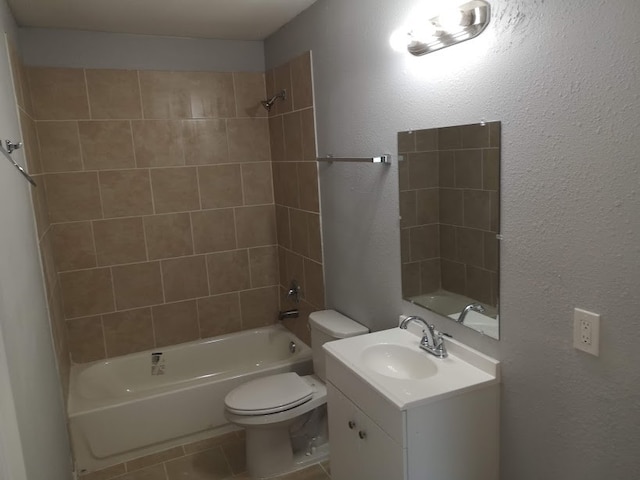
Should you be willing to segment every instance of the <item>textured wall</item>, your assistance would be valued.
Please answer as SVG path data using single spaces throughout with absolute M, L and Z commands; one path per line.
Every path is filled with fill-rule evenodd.
M 321 0 L 266 42 L 267 66 L 276 65 L 302 51 L 313 50 L 319 154 L 364 155 L 395 151 L 397 131 L 477 122 L 482 119 L 502 121 L 502 236 L 501 341 L 495 342 L 449 322 L 433 319 L 463 341 L 503 360 L 501 477 L 505 480 L 635 478 L 640 475 L 640 429 L 638 293 L 640 282 L 640 174 L 638 164 L 640 113 L 640 29 L 640 4 L 632 0 L 612 2 L 559 2 L 497 0 L 492 2 L 493 16 L 489 29 L 476 39 L 421 58 L 397 54 L 388 47 L 389 34 L 403 22 L 416 2 L 407 0 Z M 377 329 L 393 326 L 399 313 L 421 312 L 400 300 L 400 254 L 398 224 L 397 165 L 322 165 L 321 188 L 328 307 L 336 308 Z M 602 314 L 601 355 L 598 359 L 572 349 L 572 307 L 579 306 Z
M 167 37 L 55 29 L 33 28 L 21 28 L 19 32 L 20 46 L 25 63 L 30 66 L 156 70 L 186 70 L 264 72 L 264 56 L 263 41 L 240 41 Z

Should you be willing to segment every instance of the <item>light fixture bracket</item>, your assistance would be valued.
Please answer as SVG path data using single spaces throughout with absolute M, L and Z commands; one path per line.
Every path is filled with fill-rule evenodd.
M 456 7 L 460 12 L 460 24 L 453 27 L 446 25 L 443 21 L 444 16 L 442 12 L 438 15 L 428 20 L 435 33 L 430 39 L 417 38 L 413 37 L 407 46 L 407 50 L 413 55 L 420 56 L 451 46 L 476 37 L 486 28 L 490 20 L 490 5 L 487 1 L 481 0 L 472 0 Z

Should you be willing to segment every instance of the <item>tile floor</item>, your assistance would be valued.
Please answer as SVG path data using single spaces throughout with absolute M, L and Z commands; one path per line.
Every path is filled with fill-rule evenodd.
M 244 436 L 242 432 L 233 432 L 221 436 L 173 448 L 101 470 L 78 476 L 80 480 L 245 480 L 251 479 L 246 473 L 245 459 Z M 313 465 L 303 470 L 279 477 L 273 480 L 330 480 L 329 461 Z

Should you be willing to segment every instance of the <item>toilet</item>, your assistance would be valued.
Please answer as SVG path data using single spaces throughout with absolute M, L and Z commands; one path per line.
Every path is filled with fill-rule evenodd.
M 246 440 L 246 460 L 248 472 L 252 478 L 268 478 L 293 471 L 320 460 L 328 454 L 326 419 L 326 404 L 325 369 L 323 344 L 330 341 L 368 333 L 368 329 L 349 318 L 333 310 L 325 310 L 311 313 L 309 318 L 314 375 L 301 376 L 292 372 L 273 375 L 252 380 L 232 390 L 225 398 L 225 415 L 230 422 L 245 428 Z M 305 438 L 312 438 L 302 448 L 298 439 L 303 435 L 293 435 L 294 431 L 298 433 L 305 428 Z

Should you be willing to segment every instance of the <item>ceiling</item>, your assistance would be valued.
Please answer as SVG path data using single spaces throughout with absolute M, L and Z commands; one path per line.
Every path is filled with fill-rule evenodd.
M 313 4 L 317 0 L 7 0 L 19 26 L 72 29 L 107 32 L 241 40 L 263 40 Z

